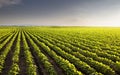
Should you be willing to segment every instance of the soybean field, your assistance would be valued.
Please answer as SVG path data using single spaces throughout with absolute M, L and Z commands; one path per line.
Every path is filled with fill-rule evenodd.
M 0 75 L 120 75 L 120 28 L 110 28 L 100 27 L 102 28 L 94 27 L 56 27 L 58 26 L 48 27 L 33 26 L 26 27 L 22 26 L 18 27 L 2 27 L 1 25 L 0 30 Z

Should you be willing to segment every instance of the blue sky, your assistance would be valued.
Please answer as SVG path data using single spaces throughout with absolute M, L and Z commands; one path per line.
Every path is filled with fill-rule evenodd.
M 0 0 L 0 25 L 12 25 L 10 24 L 19 25 L 60 25 L 77 26 L 120 26 L 120 0 Z

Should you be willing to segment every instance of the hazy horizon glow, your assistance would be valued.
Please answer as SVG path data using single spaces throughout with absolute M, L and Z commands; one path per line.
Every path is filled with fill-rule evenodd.
M 44 25 L 50 26 L 48 25 L 68 26 L 105 26 L 120 27 L 120 0 L 0 0 L 0 25 Z

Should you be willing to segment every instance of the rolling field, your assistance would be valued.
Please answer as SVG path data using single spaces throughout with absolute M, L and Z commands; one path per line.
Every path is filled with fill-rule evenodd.
M 120 75 L 120 28 L 107 28 L 77 27 L 0 27 L 0 75 Z

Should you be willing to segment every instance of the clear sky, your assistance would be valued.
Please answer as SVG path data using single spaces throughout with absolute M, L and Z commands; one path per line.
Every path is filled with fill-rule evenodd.
M 120 26 L 120 0 L 0 0 L 0 25 L 37 25 L 61 25 L 86 26 Z

